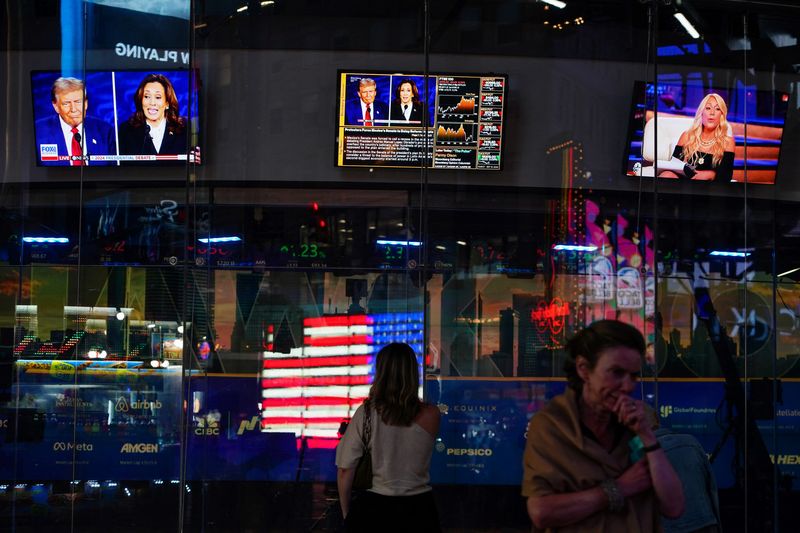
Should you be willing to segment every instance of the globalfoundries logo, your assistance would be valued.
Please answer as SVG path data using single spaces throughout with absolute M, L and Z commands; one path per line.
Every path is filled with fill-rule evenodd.
M 661 405 L 659 409 L 660 418 L 664 419 L 674 415 L 712 415 L 716 414 L 716 409 L 711 407 L 707 407 L 687 406 L 687 407 L 668 405 Z

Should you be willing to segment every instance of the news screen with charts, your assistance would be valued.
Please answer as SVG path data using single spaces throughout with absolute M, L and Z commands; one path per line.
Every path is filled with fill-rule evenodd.
M 427 78 L 421 74 L 339 70 L 338 75 L 337 167 L 375 167 L 418 168 L 424 164 L 433 168 L 446 169 L 502 170 L 504 114 L 508 77 L 502 74 L 470 75 L 431 74 Z
M 136 166 L 169 165 L 201 162 L 199 146 L 198 93 L 199 78 L 196 72 L 184 69 L 153 71 L 134 70 L 116 71 L 86 71 L 79 76 L 65 76 L 59 71 L 31 71 L 31 83 L 35 137 L 35 155 L 38 166 Z
M 789 103 L 789 94 L 781 91 L 761 90 L 754 86 L 737 84 L 733 89 L 696 84 L 678 79 L 659 79 L 658 84 L 635 82 L 631 109 L 623 172 L 629 176 L 642 176 L 651 177 L 658 173 L 659 178 L 742 183 L 747 179 L 747 183 L 775 185 L 785 121 Z

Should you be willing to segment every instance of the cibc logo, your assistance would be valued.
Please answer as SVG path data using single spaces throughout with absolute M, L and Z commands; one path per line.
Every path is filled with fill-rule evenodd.
M 73 450 L 83 452 L 93 452 L 93 445 L 90 443 L 83 443 L 61 442 L 55 442 L 53 445 L 53 451 L 71 451 Z
M 193 433 L 198 436 L 218 436 L 220 433 L 219 420 L 213 415 L 210 414 L 199 419 Z
M 137 453 L 141 454 L 148 453 L 158 453 L 159 449 L 158 444 L 154 443 L 124 443 L 120 450 L 120 453 Z

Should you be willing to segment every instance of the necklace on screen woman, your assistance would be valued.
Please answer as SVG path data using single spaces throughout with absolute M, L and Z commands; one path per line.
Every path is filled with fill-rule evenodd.
M 701 136 L 699 142 L 700 145 L 704 147 L 708 147 L 713 145 L 716 141 L 716 139 L 712 137 L 712 138 L 708 140 L 704 140 Z
M 711 146 L 715 144 L 716 140 L 717 139 L 713 138 L 709 140 L 703 140 L 702 137 L 699 139 L 699 143 L 701 147 L 706 148 Z M 701 165 L 704 163 L 704 157 L 700 157 L 698 160 L 698 164 Z

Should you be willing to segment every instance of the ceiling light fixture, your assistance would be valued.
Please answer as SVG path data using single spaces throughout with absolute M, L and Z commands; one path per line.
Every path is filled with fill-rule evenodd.
M 700 34 L 697 30 L 686 17 L 683 13 L 679 12 L 675 12 L 674 16 L 692 38 L 696 39 L 700 38 Z

